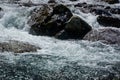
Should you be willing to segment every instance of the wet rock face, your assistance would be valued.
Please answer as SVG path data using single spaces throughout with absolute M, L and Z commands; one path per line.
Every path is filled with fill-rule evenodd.
M 100 25 L 107 26 L 120 28 L 120 19 L 111 17 L 102 16 L 98 16 L 97 20 Z
M 44 18 L 40 18 L 44 16 L 41 15 L 39 17 L 39 13 L 38 15 L 34 20 L 34 15 L 32 20 L 31 18 L 31 21 L 35 21 L 35 22 L 31 27 L 30 32 L 31 34 L 44 35 L 51 36 L 55 36 L 56 34 L 57 33 L 63 29 L 64 29 L 66 22 L 73 16 L 70 10 L 65 6 L 61 4 L 59 5 L 58 5 L 54 7 L 52 12 L 49 14 L 47 16 L 46 14 Z M 39 18 L 41 19 L 43 20 L 39 20 Z M 37 19 L 38 17 L 38 21 Z
M 77 16 L 73 16 L 70 20 L 66 25 L 64 30 L 61 34 L 57 35 L 57 38 L 64 39 L 81 39 L 93 28 L 91 26 L 79 17 Z
M 36 52 L 38 48 L 39 50 L 40 48 L 35 46 L 28 43 L 25 43 L 17 41 L 10 41 L 8 42 L 4 42 L 0 43 L 0 52 L 6 52 L 4 51 L 9 52 L 19 53 L 30 52 Z
M 83 39 L 91 41 L 100 41 L 107 44 L 120 44 L 120 30 L 117 28 L 112 29 L 114 28 L 105 28 L 103 29 L 93 30 L 88 33 Z
M 49 14 L 50 14 L 51 10 L 49 6 L 48 5 L 44 5 L 36 8 L 32 11 L 30 19 L 28 21 L 28 25 L 32 26 L 33 25 L 37 25 L 39 23 L 40 25 Z
M 31 26 L 30 33 L 32 34 L 46 36 L 51 36 L 55 37 L 59 39 L 82 39 L 87 33 L 88 32 L 92 29 L 90 25 L 79 17 L 77 16 L 73 16 L 72 12 L 65 6 L 61 4 L 58 5 L 54 7 L 52 12 L 46 16 L 45 17 L 47 18 L 41 18 L 43 19 L 39 21 L 39 19 L 38 21 L 36 20 L 38 17 L 38 20 L 41 16 L 40 17 L 38 16 L 34 21 L 36 21 L 36 23 Z

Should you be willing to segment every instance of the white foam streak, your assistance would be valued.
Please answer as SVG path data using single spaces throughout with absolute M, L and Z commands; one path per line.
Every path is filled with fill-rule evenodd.
M 57 56 L 64 57 L 68 60 L 71 61 L 78 61 L 80 65 L 95 66 L 96 66 L 98 62 L 103 62 L 101 61 L 109 62 L 120 61 L 120 56 L 112 46 L 108 45 L 103 45 L 102 43 L 98 42 L 93 42 L 76 40 L 65 40 L 67 41 L 57 40 L 57 39 L 44 36 L 34 36 L 29 34 L 27 30 L 28 30 L 29 26 L 26 24 L 27 20 L 27 11 L 23 13 L 19 13 L 21 12 L 20 10 L 23 10 L 24 12 L 24 7 L 23 9 L 18 8 L 19 10 L 16 10 L 18 9 L 14 7 L 4 6 L 5 8 L 5 12 L 4 16 L 0 19 L 0 41 L 15 40 L 26 42 L 27 42 L 34 45 L 38 46 L 42 48 L 41 50 L 38 50 L 38 52 L 32 54 L 45 54 Z M 96 23 L 96 16 L 94 16 L 90 14 L 83 14 L 82 12 L 78 12 L 77 15 L 81 17 L 91 25 L 96 28 L 100 26 Z M 40 0 L 32 0 L 32 1 L 37 3 L 38 2 L 47 2 L 47 0 L 42 1 Z M 20 29 L 16 29 L 16 25 L 18 28 Z M 30 9 L 31 8 L 27 9 L 29 11 Z M 63 62 L 62 60 L 61 63 Z M 50 63 L 52 64 L 51 61 Z M 24 1 L 26 0 L 22 0 Z M 89 0 L 85 0 L 87 1 Z M 23 15 L 24 14 L 26 15 Z

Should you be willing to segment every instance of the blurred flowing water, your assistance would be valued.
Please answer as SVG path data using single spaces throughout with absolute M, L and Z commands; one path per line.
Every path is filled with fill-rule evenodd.
M 111 76 L 120 77 L 120 46 L 116 45 L 110 45 L 104 44 L 100 42 L 93 42 L 81 40 L 64 40 L 66 41 L 59 40 L 45 36 L 35 36 L 28 34 L 29 28 L 30 28 L 27 23 L 31 10 L 35 8 L 33 7 L 27 7 L 21 6 L 21 7 L 16 4 L 12 4 L 1 0 L 0 7 L 4 10 L 0 12 L 1 16 L 0 23 L 0 42 L 2 42 L 10 40 L 14 40 L 26 42 L 41 47 L 42 49 L 37 51 L 37 52 L 26 53 L 15 55 L 11 52 L 4 52 L 0 53 L 0 80 L 97 80 L 100 78 L 98 77 Z M 96 23 L 96 16 L 94 16 L 90 14 L 84 14 L 76 10 L 74 13 L 80 16 L 84 19 L 91 25 L 96 28 L 100 26 Z M 32 0 L 33 2 L 38 3 L 47 3 L 47 1 L 46 0 L 40 1 L 42 0 Z M 66 0 L 62 0 L 62 1 L 67 2 L 72 2 Z M 74 11 L 74 8 L 70 7 L 72 8 L 70 9 Z M 91 1 L 89 0 L 84 0 L 89 2 Z

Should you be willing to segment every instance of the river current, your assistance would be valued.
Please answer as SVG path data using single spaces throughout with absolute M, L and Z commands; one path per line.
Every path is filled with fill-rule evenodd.
M 0 80 L 97 80 L 101 77 L 107 76 L 111 76 L 120 77 L 120 46 L 116 45 L 111 45 L 102 43 L 98 41 L 97 42 L 93 42 L 84 40 L 59 40 L 52 37 L 42 36 L 38 36 L 32 35 L 28 33 L 30 28 L 27 23 L 28 20 L 30 15 L 31 10 L 35 8 L 35 6 L 31 7 L 17 6 L 19 5 L 12 3 L 7 2 L 9 1 L 1 0 L 0 3 L 0 7 L 4 9 L 0 13 L 0 42 L 4 42 L 10 40 L 15 40 L 25 42 L 38 46 L 43 49 L 41 49 L 36 52 L 25 53 L 16 55 L 15 56 L 13 52 L 4 52 L 0 53 Z M 93 15 L 89 13 L 87 14 L 83 13 L 79 11 L 75 10 L 73 6 L 69 7 L 74 13 L 76 15 L 80 16 L 92 26 L 96 28 L 100 27 L 96 21 L 96 16 Z M 47 0 L 33 0 L 34 3 L 47 3 Z M 59 1 L 60 3 L 64 2 L 64 4 L 69 3 L 73 3 L 67 0 L 65 0 Z M 84 0 L 85 2 L 92 3 L 97 3 L 92 0 Z

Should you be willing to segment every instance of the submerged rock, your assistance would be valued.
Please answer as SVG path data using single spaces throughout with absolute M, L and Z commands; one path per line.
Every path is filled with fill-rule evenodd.
M 9 41 L 7 42 L 1 42 L 0 45 L 0 52 L 6 52 L 4 51 L 9 52 L 19 53 L 30 52 L 37 52 L 37 49 L 42 49 L 40 48 L 35 46 L 28 43 L 25 43 L 17 41 Z
M 98 16 L 97 20 L 100 25 L 107 26 L 115 27 L 120 28 L 120 19 L 111 17 L 102 16 Z
M 116 28 L 105 28 L 103 29 L 93 30 L 88 33 L 83 39 L 85 40 L 94 41 L 100 41 L 107 44 L 120 44 L 120 30 Z
M 62 39 L 82 39 L 92 28 L 90 25 L 79 17 L 77 16 L 73 16 L 66 25 L 64 31 L 56 36 L 57 38 Z

